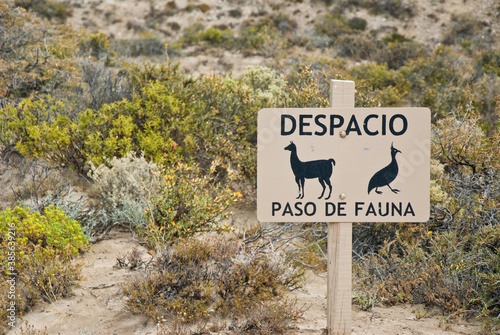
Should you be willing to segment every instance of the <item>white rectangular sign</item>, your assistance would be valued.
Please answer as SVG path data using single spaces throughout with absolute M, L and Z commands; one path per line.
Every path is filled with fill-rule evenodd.
M 284 108 L 280 109 L 261 109 L 258 114 L 257 211 L 259 222 L 422 222 L 429 220 L 430 206 L 430 110 L 425 108 Z

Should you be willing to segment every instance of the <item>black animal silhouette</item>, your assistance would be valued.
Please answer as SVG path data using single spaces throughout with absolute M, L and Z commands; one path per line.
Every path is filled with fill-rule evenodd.
M 318 178 L 319 182 L 323 188 L 323 191 L 318 199 L 322 198 L 325 192 L 326 187 L 325 184 L 329 186 L 329 193 L 325 200 L 330 198 L 332 190 L 332 186 L 330 180 L 335 163 L 334 159 L 303 162 L 298 158 L 296 145 L 292 142 L 283 149 L 291 151 L 290 162 L 292 170 L 295 176 L 295 180 L 299 188 L 299 195 L 296 199 L 302 199 L 304 196 L 304 189 L 305 179 L 309 179 Z
M 391 189 L 391 191 L 397 194 L 400 191 L 397 189 L 393 189 L 389 184 L 394 181 L 398 174 L 399 170 L 398 165 L 396 159 L 396 154 L 401 152 L 401 151 L 393 147 L 393 142 L 391 145 L 391 155 L 392 159 L 389 165 L 388 165 L 373 175 L 369 182 L 368 189 L 368 195 L 371 190 L 375 188 L 375 191 L 378 195 L 383 193 L 377 189 L 380 187 L 387 186 Z

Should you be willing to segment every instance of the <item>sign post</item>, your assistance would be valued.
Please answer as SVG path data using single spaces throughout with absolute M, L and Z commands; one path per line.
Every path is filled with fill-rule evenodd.
M 339 334 L 350 335 L 352 326 L 352 222 L 328 222 L 327 251 L 327 326 L 328 334 Z M 332 108 L 339 107 L 349 107 L 354 108 L 355 104 L 355 83 L 351 81 L 330 80 L 330 105 Z
M 260 222 L 328 222 L 328 280 L 327 325 L 329 334 L 351 334 L 352 238 L 352 222 L 420 222 L 428 220 L 430 209 L 430 110 L 426 108 L 354 108 L 354 82 L 331 80 L 330 108 L 281 108 L 260 110 L 258 114 L 257 197 L 257 215 Z

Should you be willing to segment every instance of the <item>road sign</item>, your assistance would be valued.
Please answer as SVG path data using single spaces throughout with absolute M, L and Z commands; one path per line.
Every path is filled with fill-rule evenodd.
M 430 179 L 430 110 L 425 108 L 305 108 L 261 109 L 258 114 L 257 199 L 257 212 L 259 221 L 266 222 L 420 222 L 428 220 L 430 209 L 429 187 Z

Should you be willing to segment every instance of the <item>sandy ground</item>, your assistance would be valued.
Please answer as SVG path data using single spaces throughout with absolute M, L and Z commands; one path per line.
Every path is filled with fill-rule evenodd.
M 104 335 L 139 334 L 154 334 L 156 327 L 154 322 L 143 316 L 128 311 L 124 308 L 123 297 L 119 285 L 138 273 L 132 270 L 116 267 L 117 259 L 135 248 L 142 252 L 144 259 L 149 258 L 146 250 L 138 244 L 137 240 L 127 229 L 115 229 L 110 234 L 109 238 L 94 244 L 91 250 L 78 260 L 83 264 L 81 281 L 71 297 L 37 305 L 18 322 L 18 327 L 7 334 L 21 334 L 19 327 L 27 322 L 38 330 L 47 327 L 48 334 L 100 334 Z M 390 308 L 376 307 L 371 311 L 361 311 L 358 306 L 353 305 L 353 335 L 415 335 L 432 334 L 436 335 L 477 334 L 479 327 L 471 322 L 454 320 L 449 330 L 439 326 L 443 317 L 427 311 L 423 306 L 396 305 Z M 290 334 L 323 334 L 326 327 L 326 278 L 308 272 L 306 276 L 307 280 L 303 288 L 290 293 L 290 297 L 296 298 L 299 306 L 304 306 L 305 310 L 303 317 L 295 322 L 295 329 L 290 330 Z

